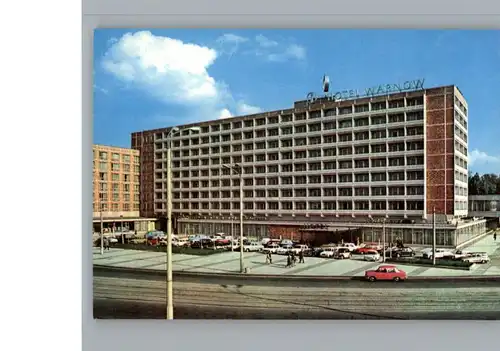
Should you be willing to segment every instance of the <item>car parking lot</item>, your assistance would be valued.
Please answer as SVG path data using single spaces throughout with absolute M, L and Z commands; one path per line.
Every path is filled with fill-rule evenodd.
M 294 267 L 286 268 L 286 255 L 273 255 L 273 264 L 266 264 L 266 255 L 258 252 L 246 252 L 245 257 L 245 264 L 249 270 L 249 274 L 280 274 L 354 276 L 362 276 L 366 270 L 379 266 L 380 262 L 368 262 L 356 259 L 348 259 L 340 260 L 315 257 L 305 257 L 305 263 L 297 263 Z M 471 270 L 461 270 L 399 264 L 397 266 L 407 272 L 409 276 L 431 276 L 490 275 L 500 275 L 500 266 L 495 263 L 495 259 L 500 252 L 500 241 L 493 241 L 492 236 L 488 236 L 466 249 L 472 251 L 479 251 L 488 253 L 494 260 L 490 263 L 478 266 Z M 175 271 L 183 271 L 221 273 L 230 273 L 239 272 L 239 252 L 228 251 L 208 256 L 195 256 L 183 254 L 175 254 L 172 258 Z M 166 258 L 164 252 L 148 252 L 133 250 L 122 250 L 112 248 L 103 255 L 99 255 L 99 249 L 95 247 L 93 260 L 94 264 L 134 268 L 157 269 L 166 269 Z

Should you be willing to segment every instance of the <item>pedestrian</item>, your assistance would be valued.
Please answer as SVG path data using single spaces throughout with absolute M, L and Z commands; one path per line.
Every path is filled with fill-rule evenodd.
M 493 236 L 494 240 L 495 241 L 496 241 L 497 235 L 495 232 Z
M 105 239 L 104 237 L 104 249 L 106 250 L 110 250 L 109 238 L 108 240 L 107 236 Z
M 269 250 L 268 254 L 269 264 L 272 264 L 272 254 Z
M 287 254 L 287 261 L 286 268 L 289 268 L 291 265 L 292 264 L 291 259 L 291 255 L 289 254 Z
M 299 253 L 299 263 L 305 263 L 304 258 L 304 253 L 303 248 Z

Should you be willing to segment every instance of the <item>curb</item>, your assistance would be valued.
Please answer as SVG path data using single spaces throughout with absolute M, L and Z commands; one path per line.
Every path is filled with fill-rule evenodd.
M 271 281 L 269 280 L 290 281 L 324 281 L 328 282 L 341 281 L 364 281 L 364 276 L 305 276 L 283 275 L 244 274 L 240 273 L 212 273 L 192 272 L 174 271 L 173 275 L 180 278 L 219 279 L 244 280 L 245 279 L 262 280 Z M 493 276 L 471 275 L 469 276 L 427 276 L 409 277 L 407 281 L 431 282 L 442 281 L 444 280 L 450 282 L 454 281 L 493 282 L 500 282 L 500 276 Z M 166 271 L 160 270 L 134 268 L 114 267 L 100 265 L 93 265 L 93 271 L 103 271 L 121 273 L 138 274 L 142 274 L 154 276 L 166 276 Z

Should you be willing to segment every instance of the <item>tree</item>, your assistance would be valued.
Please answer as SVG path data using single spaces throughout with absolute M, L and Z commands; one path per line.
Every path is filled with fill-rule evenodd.
M 480 175 L 477 173 L 473 175 L 469 172 L 468 183 L 468 187 L 469 195 L 485 195 L 500 194 L 500 175 L 494 174 L 486 174 Z

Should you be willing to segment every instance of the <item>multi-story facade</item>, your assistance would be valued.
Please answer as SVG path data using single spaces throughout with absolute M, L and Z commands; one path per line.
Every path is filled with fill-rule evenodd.
M 140 152 L 132 149 L 100 145 L 93 145 L 93 207 L 94 227 L 100 226 L 100 218 L 102 214 L 104 223 L 104 227 L 113 230 L 120 227 L 123 221 L 124 227 L 128 229 L 142 230 L 138 220 L 140 213 L 139 203 L 140 183 Z
M 327 223 L 359 228 L 365 221 L 370 229 L 379 217 L 427 227 L 434 211 L 442 224 L 440 230 L 455 230 L 457 219 L 467 215 L 468 142 L 467 137 L 468 105 L 456 85 L 422 90 L 339 101 L 328 99 L 296 102 L 293 108 L 181 126 L 181 132 L 172 138 L 173 214 L 178 220 L 177 230 L 181 232 L 191 227 L 195 231 L 229 231 L 229 222 L 239 214 L 239 175 L 222 165 L 241 165 L 244 194 L 243 211 L 248 220 L 246 230 L 261 235 L 296 233 L 298 227 L 310 223 Z M 169 128 L 132 133 L 132 147 L 148 157 L 142 160 L 141 197 L 143 215 L 160 217 L 166 214 L 166 138 Z M 442 245 L 464 241 L 446 236 Z M 425 241 L 423 231 L 420 239 L 411 234 L 411 241 Z M 194 126 L 201 127 L 199 132 L 183 129 Z

